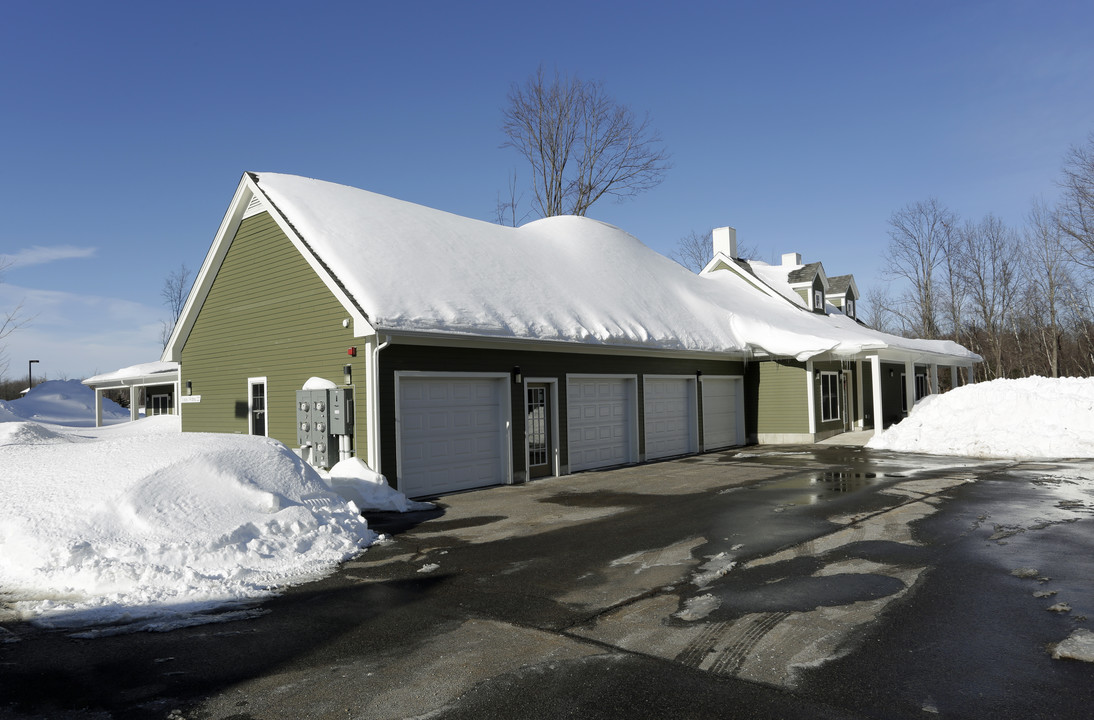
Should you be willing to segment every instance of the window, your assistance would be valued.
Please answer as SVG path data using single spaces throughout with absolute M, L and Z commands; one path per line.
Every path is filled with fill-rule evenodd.
M 814 309 L 817 310 L 824 311 L 825 303 L 823 290 L 814 290 Z
M 855 299 L 847 298 L 845 305 L 845 313 L 848 317 L 855 318 Z
M 839 374 L 834 372 L 822 372 L 820 377 L 821 381 L 821 422 L 835 421 L 840 419 L 839 382 Z
M 927 380 L 927 375 L 915 375 L 915 400 L 917 401 L 928 395 Z
M 266 377 L 248 378 L 248 430 L 251 435 L 267 436 L 266 397 Z
M 906 413 L 908 412 L 907 393 L 907 382 L 905 373 L 900 373 L 900 386 L 901 408 L 902 412 Z

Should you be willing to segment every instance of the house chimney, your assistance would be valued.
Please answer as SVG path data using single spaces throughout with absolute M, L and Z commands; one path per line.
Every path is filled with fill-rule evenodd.
M 721 253 L 732 259 L 737 259 L 737 253 L 736 230 L 732 227 L 721 227 L 713 229 L 713 250 L 715 254 Z
M 802 259 L 800 253 L 787 253 L 782 255 L 782 266 L 798 266 L 802 265 Z

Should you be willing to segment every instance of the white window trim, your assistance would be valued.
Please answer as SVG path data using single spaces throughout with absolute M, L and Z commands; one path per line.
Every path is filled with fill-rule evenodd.
M 265 406 L 264 410 L 265 416 L 265 431 L 263 436 L 269 437 L 270 425 L 270 417 L 269 386 L 266 375 L 259 377 L 251 377 L 247 379 L 247 400 L 248 414 L 247 418 L 248 430 L 248 434 L 254 434 L 253 419 L 253 386 L 259 384 L 264 385 L 264 392 Z
M 842 419 L 842 404 L 840 394 L 840 373 L 833 371 L 821 371 L 820 375 L 821 387 L 820 399 L 821 419 L 821 423 L 835 422 Z M 833 417 L 825 417 L 825 394 L 824 390 L 826 377 L 834 378 L 835 382 L 835 388 L 834 392 L 836 415 Z

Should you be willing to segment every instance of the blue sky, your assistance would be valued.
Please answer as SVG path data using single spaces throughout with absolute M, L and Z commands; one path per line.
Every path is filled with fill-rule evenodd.
M 681 236 L 728 223 L 765 261 L 795 250 L 833 275 L 853 272 L 862 290 L 878 283 L 889 215 L 909 203 L 934 196 L 964 217 L 977 219 L 990 212 L 1019 225 L 1035 196 L 1054 200 L 1062 155 L 1094 131 L 1094 2 L 760 2 L 670 3 L 281 2 L 93 3 L 44 1 L 8 3 L 0 15 L 0 210 L 0 254 L 15 262 L 0 283 L 0 310 L 22 300 L 34 321 L 7 339 L 8 376 L 19 376 L 33 357 L 47 376 L 76 378 L 159 357 L 163 278 L 181 264 L 198 268 L 244 171 L 277 171 L 339 182 L 488 221 L 511 170 L 528 177 L 514 150 L 501 148 L 501 113 L 508 89 L 540 66 L 602 81 L 614 98 L 652 116 L 674 164 L 662 185 L 632 201 L 596 204 L 589 215 L 619 226 L 666 255 Z

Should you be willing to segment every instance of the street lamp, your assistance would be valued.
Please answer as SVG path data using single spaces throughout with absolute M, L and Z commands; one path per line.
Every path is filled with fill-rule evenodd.
M 40 360 L 28 360 L 28 387 L 27 394 L 29 395 L 30 390 L 33 386 L 32 367 L 34 363 L 38 363 Z

